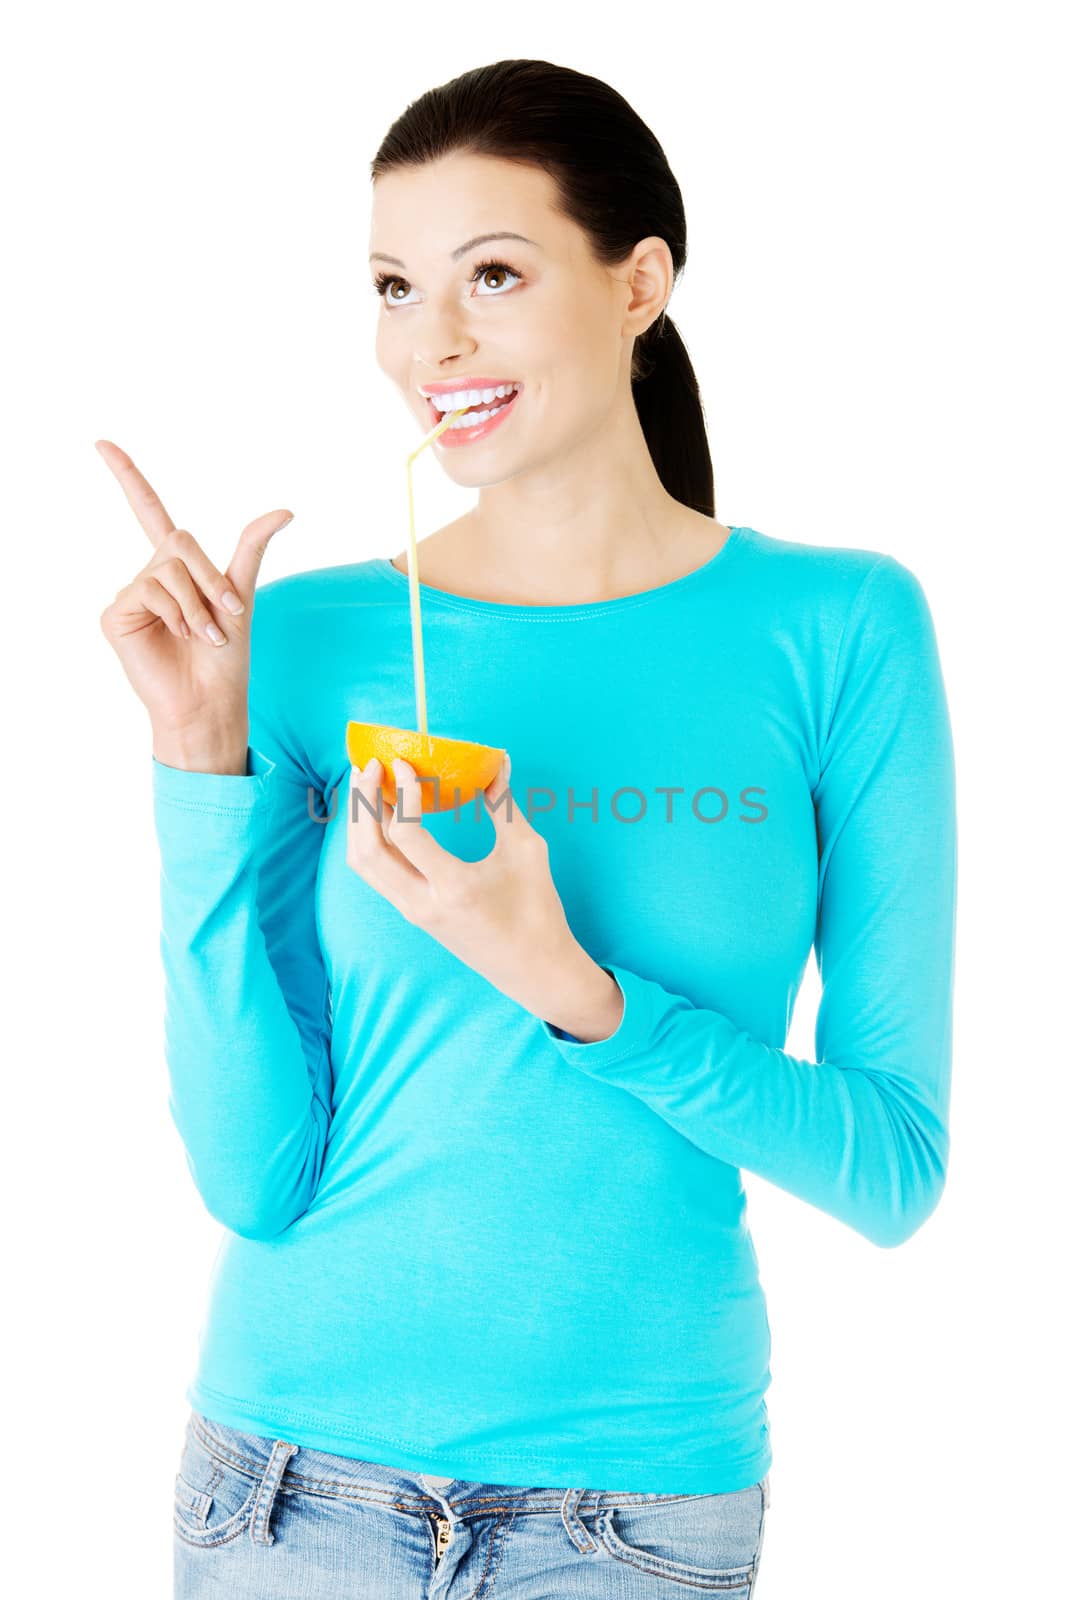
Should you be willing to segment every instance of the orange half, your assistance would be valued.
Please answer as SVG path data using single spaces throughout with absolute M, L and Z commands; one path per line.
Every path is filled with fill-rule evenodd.
M 346 731 L 346 743 L 350 763 L 364 770 L 375 756 L 382 762 L 383 770 L 379 783 L 385 801 L 395 808 L 397 800 L 396 784 L 390 763 L 397 757 L 410 763 L 419 780 L 423 813 L 427 814 L 459 807 L 490 787 L 504 763 L 506 751 L 475 742 L 384 725 L 349 720 Z

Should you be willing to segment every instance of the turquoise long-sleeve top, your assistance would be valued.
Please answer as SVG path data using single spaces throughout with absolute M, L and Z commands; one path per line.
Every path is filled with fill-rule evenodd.
M 296 573 L 260 587 L 252 615 L 247 774 L 184 772 L 153 760 L 170 1110 L 204 1206 L 224 1227 L 187 1401 L 206 1416 L 240 1429 L 398 1468 L 485 1482 L 662 1493 L 724 1492 L 755 1483 L 769 1470 L 770 1333 L 741 1174 L 753 1172 L 885 1248 L 905 1243 L 934 1209 L 946 1183 L 956 896 L 956 818 L 952 738 L 932 616 L 918 577 L 888 553 L 794 543 L 737 526 L 715 557 L 677 581 L 603 602 L 529 606 L 484 601 L 420 586 L 430 730 L 508 749 L 513 798 L 548 843 L 550 867 L 574 936 L 621 988 L 623 1015 L 612 1036 L 584 1044 L 515 1003 L 398 911 L 347 865 L 349 719 L 416 726 L 408 577 L 384 557 Z M 494 823 L 481 797 L 422 823 L 455 856 L 475 862 L 494 846 Z M 813 1061 L 783 1049 L 795 998 L 813 948 L 821 981 Z

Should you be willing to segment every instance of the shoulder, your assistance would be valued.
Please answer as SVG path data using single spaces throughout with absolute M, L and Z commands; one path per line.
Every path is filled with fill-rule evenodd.
M 753 529 L 747 529 L 748 540 L 760 556 L 759 566 L 766 591 L 779 597 L 790 611 L 819 616 L 829 637 L 839 637 L 865 617 L 914 618 L 928 608 L 921 581 L 912 569 L 889 552 L 862 546 L 835 546 L 776 538 Z
M 290 679 L 300 662 L 308 665 L 320 659 L 332 640 L 351 629 L 359 605 L 370 601 L 373 589 L 375 602 L 381 604 L 380 562 L 374 559 L 358 562 L 293 572 L 256 586 L 250 630 L 250 669 L 254 677 Z
M 268 617 L 292 617 L 304 612 L 321 610 L 349 604 L 374 583 L 381 564 L 376 557 L 359 562 L 340 564 L 295 572 L 262 583 L 257 587 L 254 604 L 254 618 L 261 611 Z
M 310 628 L 327 624 L 331 618 L 343 614 L 350 617 L 353 607 L 374 600 L 380 603 L 382 596 L 380 558 L 371 558 L 360 562 L 341 564 L 295 572 L 260 584 L 255 593 L 252 624 L 252 636 L 274 637 L 279 630 Z

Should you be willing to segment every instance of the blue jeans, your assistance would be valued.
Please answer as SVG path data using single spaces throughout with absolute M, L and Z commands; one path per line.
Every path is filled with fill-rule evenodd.
M 699 1590 L 745 1600 L 752 1596 L 761 1553 L 769 1479 L 731 1493 L 659 1494 L 497 1485 L 419 1474 L 235 1430 L 192 1411 L 187 1423 L 174 1500 L 174 1600 L 225 1595 L 230 1600 L 418 1600 L 491 1594 L 496 1600 L 674 1600 Z

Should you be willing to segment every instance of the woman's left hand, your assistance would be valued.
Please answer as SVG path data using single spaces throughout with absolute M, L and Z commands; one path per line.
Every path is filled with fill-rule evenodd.
M 593 974 L 603 983 L 604 974 L 573 936 L 551 874 L 547 840 L 532 827 L 508 789 L 512 763 L 507 755 L 501 770 L 484 794 L 496 834 L 495 846 L 481 861 L 467 862 L 445 850 L 422 825 L 421 787 L 410 764 L 399 759 L 392 761 L 399 805 L 391 807 L 380 794 L 381 766 L 376 757 L 363 772 L 352 768 L 347 851 L 347 864 L 396 907 L 409 922 L 421 928 L 502 992 L 539 1018 L 555 1021 L 557 1015 L 582 1014 Z M 364 793 L 366 804 L 360 803 L 356 791 Z M 381 800 L 381 821 L 375 813 Z

